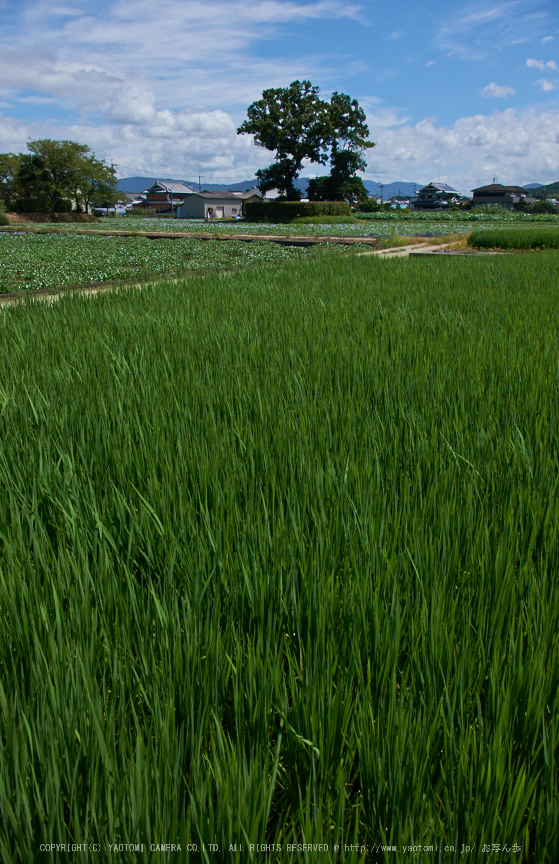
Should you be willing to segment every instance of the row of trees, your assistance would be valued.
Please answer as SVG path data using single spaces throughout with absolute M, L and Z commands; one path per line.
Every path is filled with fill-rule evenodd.
M 375 144 L 368 140 L 369 131 L 365 113 L 357 101 L 344 94 L 334 92 L 329 102 L 319 99 L 319 88 L 306 81 L 295 81 L 289 87 L 264 90 L 261 99 L 251 104 L 247 110 L 247 118 L 236 131 L 240 134 L 252 134 L 257 145 L 276 153 L 275 160 L 269 167 L 256 171 L 260 188 L 263 192 L 276 187 L 285 200 L 299 200 L 300 194 L 294 185 L 305 161 L 323 165 L 329 162 L 331 167 L 329 175 L 312 179 L 309 184 L 307 194 L 310 200 L 348 201 L 356 203 L 367 199 L 367 192 L 357 172 L 366 169 L 364 153 Z
M 0 200 L 4 201 L 6 208 L 18 212 L 67 212 L 73 209 L 85 213 L 93 203 L 106 206 L 115 202 L 118 196 L 116 188 L 116 173 L 113 167 L 98 159 L 88 146 L 65 140 L 39 139 L 28 143 L 29 154 L 0 153 Z

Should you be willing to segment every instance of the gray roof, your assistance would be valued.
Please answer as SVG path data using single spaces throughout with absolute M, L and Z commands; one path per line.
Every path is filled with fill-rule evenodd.
M 489 185 L 478 187 L 471 191 L 476 192 L 484 192 L 488 191 L 501 192 L 513 192 L 517 194 L 527 194 L 527 190 L 525 188 L 517 186 L 506 186 L 499 184 L 489 184 Z
M 225 191 L 212 191 L 204 190 L 200 192 L 193 190 L 193 194 L 203 198 L 212 200 L 217 199 L 237 201 L 245 199 L 257 194 L 259 197 L 263 197 L 262 193 L 258 190 L 252 190 L 247 193 L 242 193 L 234 192 L 229 190 Z
M 433 187 L 442 191 L 453 193 L 458 195 L 459 193 L 453 188 L 446 184 L 431 182 L 421 189 L 420 191 L 428 187 Z
M 174 194 L 181 193 L 190 193 L 197 192 L 197 190 L 185 183 L 180 181 L 176 182 L 172 181 L 160 181 L 158 180 L 143 192 L 149 192 L 153 190 L 158 186 L 164 191 Z

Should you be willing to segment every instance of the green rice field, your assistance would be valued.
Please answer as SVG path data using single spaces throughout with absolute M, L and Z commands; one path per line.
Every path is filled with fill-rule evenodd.
M 555 864 L 559 859 L 559 252 L 531 255 L 378 261 L 375 257 L 303 256 L 271 266 L 153 284 L 89 298 L 69 294 L 54 305 L 24 303 L 0 310 L 0 853 L 3 862 L 287 862 L 439 862 Z M 53 844 L 80 844 L 80 851 L 57 850 Z M 180 845 L 180 851 L 160 853 L 159 844 Z
M 496 248 L 525 250 L 532 249 L 559 249 L 559 226 L 554 227 L 546 226 L 528 227 L 524 226 L 520 228 L 494 228 L 473 232 L 467 242 L 472 246 L 479 249 Z
M 186 238 L 166 240 L 153 240 L 142 237 L 79 235 L 70 232 L 66 233 L 0 232 L 0 294 L 20 290 L 53 289 L 75 284 L 139 278 L 143 279 L 165 274 L 177 275 L 189 271 L 202 271 L 240 267 L 256 263 L 277 262 L 300 256 L 347 252 L 348 248 L 325 244 L 318 247 L 285 247 L 276 243 L 256 240 L 249 243 L 234 240 L 222 243 Z

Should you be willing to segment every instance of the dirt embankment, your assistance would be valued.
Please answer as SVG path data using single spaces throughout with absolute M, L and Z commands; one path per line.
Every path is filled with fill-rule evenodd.
M 20 214 L 10 213 L 6 214 L 10 224 L 29 223 L 95 223 L 100 222 L 98 218 L 89 214 L 73 212 L 67 213 L 48 213 L 31 212 Z

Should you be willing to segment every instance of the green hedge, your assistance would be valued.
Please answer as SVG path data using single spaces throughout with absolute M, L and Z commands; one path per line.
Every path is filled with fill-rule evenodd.
M 247 221 L 284 222 L 291 222 L 294 218 L 316 216 L 347 216 L 353 214 L 349 202 L 322 202 L 316 201 L 302 202 L 298 201 L 284 202 L 268 202 L 256 201 L 246 203 L 244 208 Z
M 472 232 L 468 241 L 470 246 L 478 248 L 527 249 L 559 249 L 559 229 L 546 227 L 528 228 L 511 228 L 479 230 Z
M 65 212 L 24 212 L 25 220 L 34 223 L 98 223 L 99 219 L 93 215 L 75 211 Z

